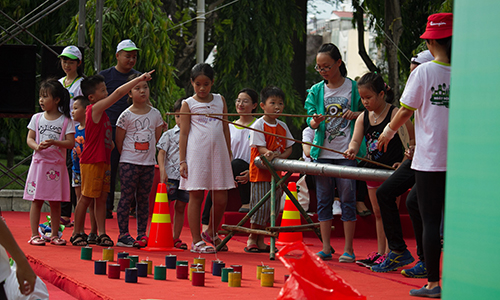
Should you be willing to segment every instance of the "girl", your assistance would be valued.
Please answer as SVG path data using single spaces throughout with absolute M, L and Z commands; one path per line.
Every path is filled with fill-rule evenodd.
M 398 110 L 395 106 L 391 105 L 394 97 L 394 93 L 384 82 L 381 76 L 374 73 L 366 73 L 358 82 L 358 89 L 362 102 L 366 109 L 356 120 L 353 136 L 348 148 L 343 155 L 347 158 L 353 160 L 358 152 L 360 147 L 361 141 L 365 138 L 367 145 L 366 149 L 367 153 L 366 158 L 391 166 L 403 160 L 403 147 L 399 136 L 392 140 L 386 152 L 381 152 L 377 150 L 377 146 L 378 138 L 383 129 L 391 120 L 396 114 Z M 384 257 L 379 260 L 382 261 L 389 252 L 385 235 L 379 206 L 377 201 L 376 192 L 382 182 L 367 181 L 368 193 L 372 206 L 376 221 L 376 226 L 378 250 L 376 254 L 372 253 L 367 259 L 358 261 L 356 263 L 369 267 L 377 261 L 374 258 Z M 409 119 L 406 123 L 410 138 L 410 144 L 414 144 L 413 126 Z M 411 263 L 413 259 L 410 254 L 411 259 L 405 257 L 404 265 Z M 369 164 L 365 167 L 371 167 L 376 168 L 377 166 Z
M 120 233 L 118 239 L 117 246 L 128 247 L 147 247 L 148 238 L 146 234 L 149 211 L 149 195 L 152 186 L 156 161 L 155 157 L 156 151 L 155 146 L 161 136 L 163 120 L 159 111 L 150 105 L 149 99 L 150 93 L 147 81 L 141 81 L 128 93 L 129 97 L 128 101 L 133 103 L 119 117 L 117 121 L 116 138 L 116 147 L 120 154 L 119 170 L 121 186 L 121 195 L 117 210 L 117 218 Z M 129 214 L 131 202 L 135 197 L 136 202 L 137 222 L 137 240 L 129 234 Z M 129 75 L 128 82 L 143 75 L 141 74 Z
M 449 96 L 451 49 L 453 14 L 449 13 L 439 13 L 429 16 L 425 33 L 420 37 L 426 41 L 427 47 L 435 59 L 430 62 L 422 64 L 411 73 L 400 101 L 402 106 L 396 115 L 386 127 L 379 139 L 378 149 L 384 151 L 396 132 L 411 116 L 415 111 L 415 134 L 417 142 L 411 168 L 415 170 L 415 176 L 418 205 L 423 225 L 423 250 L 427 272 L 428 283 L 420 289 L 412 289 L 409 295 L 425 297 L 441 297 L 441 287 L 439 287 L 441 246 L 440 239 L 440 226 L 445 197 L 445 187 L 447 152 L 449 101 Z
M 83 79 L 82 62 L 82 55 L 78 47 L 72 45 L 63 49 L 62 53 L 59 55 L 61 66 L 66 75 L 58 80 L 68 91 L 70 95 L 70 101 L 69 106 L 71 110 L 73 107 L 75 97 L 84 95 L 83 94 L 79 85 Z M 70 194 L 71 198 L 71 202 L 63 202 L 61 205 L 61 223 L 70 228 L 74 223 L 70 221 L 72 207 L 76 206 L 77 198 L 73 186 L 71 186 Z M 71 174 L 72 163 L 71 159 L 71 151 L 67 150 L 67 160 L 68 174 Z M 79 126 L 78 121 L 74 125 Z
M 250 129 L 240 126 L 241 125 L 249 127 L 258 119 L 250 115 L 243 114 L 255 113 L 258 105 L 258 94 L 255 90 L 248 88 L 244 88 L 238 92 L 238 97 L 235 101 L 235 107 L 238 114 L 240 114 L 240 118 L 229 124 L 229 128 L 231 139 L 231 150 L 233 157 L 231 164 L 233 172 L 233 177 L 236 182 L 242 205 L 238 212 L 245 213 L 249 212 L 250 193 L 249 172 L 250 156 L 249 133 Z M 207 195 L 202 217 L 202 223 L 204 227 L 208 225 L 212 203 L 211 193 L 209 192 Z
M 31 238 L 28 242 L 33 245 L 45 245 L 45 240 L 38 235 L 41 208 L 45 200 L 50 203 L 51 228 L 56 231 L 59 227 L 62 201 L 69 201 L 69 178 L 66 167 L 66 149 L 71 149 L 74 145 L 74 126 L 70 116 L 69 101 L 69 92 L 55 79 L 49 79 L 41 83 L 39 103 L 41 108 L 44 112 L 35 114 L 28 125 L 29 132 L 27 138 L 27 143 L 29 147 L 35 150 L 28 174 L 24 195 L 24 199 L 32 201 L 30 213 Z M 66 241 L 53 233 L 49 242 L 56 245 L 65 245 Z
M 339 50 L 335 45 L 330 43 L 322 45 L 316 57 L 317 64 L 315 68 L 325 80 L 316 84 L 310 89 L 305 104 L 306 111 L 311 117 L 307 118 L 307 123 L 312 129 L 316 129 L 313 144 L 330 148 L 339 151 L 345 151 L 351 139 L 354 123 L 350 121 L 354 119 L 360 114 L 360 102 L 356 82 L 346 77 L 347 71 Z M 341 201 L 342 219 L 344 223 L 345 244 L 344 253 L 339 258 L 339 262 L 354 262 L 353 241 L 356 217 L 356 180 L 316 176 L 316 187 L 318 203 L 318 216 L 323 243 L 323 249 L 316 254 L 324 260 L 331 260 L 333 249 L 330 245 L 331 224 L 333 218 L 332 209 L 336 186 Z M 309 155 L 317 162 L 351 166 L 356 166 L 356 162 L 346 159 L 340 154 L 313 147 Z
M 215 253 L 215 248 L 206 245 L 205 241 L 217 246 L 221 241 L 216 232 L 221 222 L 227 202 L 227 190 L 235 187 L 231 169 L 230 138 L 228 123 L 201 115 L 193 115 L 183 114 L 181 120 L 179 143 L 180 175 L 181 173 L 180 189 L 189 191 L 188 219 L 192 237 L 191 252 L 204 253 Z M 227 113 L 227 107 L 224 99 L 221 95 L 210 93 L 215 73 L 209 64 L 201 63 L 194 66 L 191 72 L 191 83 L 195 91 L 195 95 L 183 101 L 181 109 L 182 113 Z M 208 229 L 200 234 L 200 214 L 205 190 L 212 190 L 214 202 L 212 215 L 210 219 Z M 227 251 L 227 246 L 222 249 Z M 226 116 L 222 117 L 227 120 Z

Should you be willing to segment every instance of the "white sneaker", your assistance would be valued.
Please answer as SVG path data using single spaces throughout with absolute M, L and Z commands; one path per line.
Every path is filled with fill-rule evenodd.
M 333 215 L 340 215 L 342 214 L 341 205 L 340 201 L 335 200 L 334 202 L 332 211 Z

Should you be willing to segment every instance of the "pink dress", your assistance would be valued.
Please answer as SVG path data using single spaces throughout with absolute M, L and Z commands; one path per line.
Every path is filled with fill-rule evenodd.
M 188 178 L 181 178 L 180 183 L 180 189 L 187 190 L 227 190 L 235 187 L 229 154 L 226 143 L 223 130 L 223 122 L 219 120 L 200 115 L 192 115 L 190 130 L 187 143 L 186 153 L 186 157 L 188 173 Z M 205 103 L 199 102 L 192 97 L 184 100 L 188 105 L 192 113 L 212 114 L 223 112 L 223 102 L 220 94 L 213 94 L 213 100 L 209 103 Z
M 28 174 L 23 198 L 26 200 L 34 200 L 55 201 L 70 202 L 70 194 L 69 179 L 66 164 L 65 151 L 58 148 L 49 147 L 40 151 L 36 151 L 33 155 Z M 65 118 L 59 140 L 63 140 L 69 119 Z M 39 120 L 42 113 L 40 113 L 36 116 L 36 128 L 38 128 Z M 39 130 L 36 130 L 36 142 L 39 143 Z

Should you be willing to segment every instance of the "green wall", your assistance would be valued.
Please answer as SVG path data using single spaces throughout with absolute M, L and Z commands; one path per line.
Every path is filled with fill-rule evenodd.
M 447 186 L 446 193 L 444 258 L 443 267 L 443 300 L 476 299 L 500 299 L 500 62 L 500 0 L 454 0 L 454 19 L 451 80 Z

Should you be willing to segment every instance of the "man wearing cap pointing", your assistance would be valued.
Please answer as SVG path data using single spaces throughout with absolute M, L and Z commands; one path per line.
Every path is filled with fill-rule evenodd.
M 129 76 L 136 73 L 141 73 L 132 68 L 135 66 L 139 49 L 134 42 L 129 39 L 124 39 L 117 45 L 116 54 L 117 64 L 114 66 L 100 72 L 99 74 L 105 78 L 105 82 L 107 89 L 109 95 L 118 87 L 127 82 Z M 106 205 L 107 211 L 106 218 L 112 218 L 112 212 L 114 208 L 114 194 L 118 167 L 120 155 L 116 148 L 113 148 L 111 155 L 111 171 L 110 194 L 109 192 Z M 127 103 L 128 95 L 127 94 L 106 110 L 112 126 L 112 135 L 113 143 L 115 140 L 116 126 L 116 122 L 121 113 L 130 105 Z

